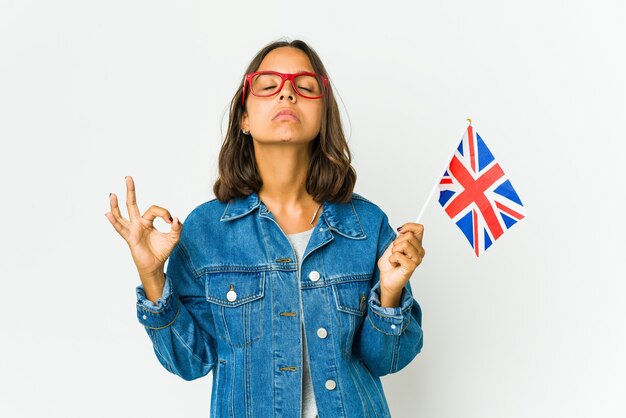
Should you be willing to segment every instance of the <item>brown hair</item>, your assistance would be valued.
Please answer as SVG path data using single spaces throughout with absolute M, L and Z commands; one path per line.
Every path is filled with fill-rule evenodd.
M 328 90 L 322 98 L 322 118 L 320 132 L 311 144 L 311 157 L 306 180 L 306 189 L 315 201 L 349 202 L 356 182 L 356 172 L 351 165 L 351 154 L 344 135 L 338 107 L 329 83 Z M 252 139 L 241 132 L 240 122 L 245 111 L 241 103 L 241 99 L 244 81 L 242 76 L 242 81 L 231 102 L 228 127 L 226 135 L 219 154 L 219 175 L 213 187 L 213 191 L 217 199 L 224 202 L 236 197 L 244 197 L 261 189 L 262 181 L 257 170 Z M 267 54 L 278 47 L 292 47 L 303 51 L 308 57 L 316 74 L 329 77 L 317 53 L 302 40 L 292 41 L 275 41 L 262 48 L 250 63 L 245 73 L 255 72 Z

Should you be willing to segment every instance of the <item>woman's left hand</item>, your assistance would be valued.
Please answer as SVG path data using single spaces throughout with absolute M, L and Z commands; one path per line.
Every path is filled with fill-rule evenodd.
M 377 263 L 380 273 L 381 306 L 391 306 L 395 307 L 399 305 L 402 289 L 409 280 L 414 271 L 421 263 L 425 254 L 425 250 L 422 246 L 422 241 L 424 230 L 423 224 L 407 223 L 401 226 L 400 235 L 390 244 Z

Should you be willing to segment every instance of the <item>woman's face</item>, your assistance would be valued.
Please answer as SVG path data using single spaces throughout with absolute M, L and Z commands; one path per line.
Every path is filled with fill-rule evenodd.
M 282 88 L 276 95 L 269 97 L 259 97 L 249 94 L 246 100 L 246 109 L 242 118 L 241 126 L 244 130 L 249 131 L 255 141 L 264 142 L 309 142 L 317 136 L 321 128 L 322 106 L 322 99 L 307 99 L 296 94 L 290 81 L 285 81 Z M 261 63 L 257 71 L 271 70 L 283 73 L 314 72 L 310 60 L 304 52 L 296 48 L 288 47 L 280 47 L 269 52 Z M 278 113 L 286 109 L 293 111 L 294 116 L 277 116 Z

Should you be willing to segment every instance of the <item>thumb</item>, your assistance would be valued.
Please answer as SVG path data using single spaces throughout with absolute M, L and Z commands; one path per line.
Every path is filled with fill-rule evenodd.
M 388 262 L 388 259 L 389 257 L 392 253 L 392 249 L 394 245 L 394 244 L 393 240 L 388 246 L 381 256 L 378 261 L 383 263 Z
M 171 225 L 171 229 L 170 233 L 172 237 L 173 238 L 177 241 L 179 240 L 183 227 L 183 226 L 179 218 L 175 218 Z

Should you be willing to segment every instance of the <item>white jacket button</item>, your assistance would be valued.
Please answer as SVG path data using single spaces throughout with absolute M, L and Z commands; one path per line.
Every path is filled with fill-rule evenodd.
M 236 300 L 237 296 L 236 292 L 232 290 L 230 290 L 227 294 L 226 296 L 228 301 L 232 302 Z
M 317 336 L 322 339 L 323 339 L 327 337 L 327 330 L 324 328 L 319 328 L 317 331 Z
M 326 389 L 330 390 L 334 390 L 336 387 L 336 383 L 334 380 L 330 379 L 326 381 L 325 384 Z
M 311 271 L 308 276 L 310 280 L 314 282 L 320 279 L 320 273 L 316 271 Z

